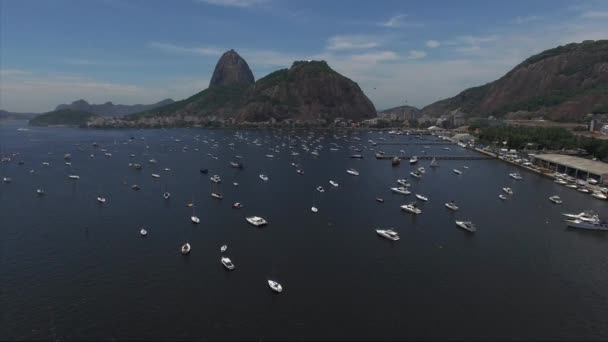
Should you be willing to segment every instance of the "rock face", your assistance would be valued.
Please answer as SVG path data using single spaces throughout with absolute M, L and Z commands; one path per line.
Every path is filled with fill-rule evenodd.
M 222 55 L 216 66 L 208 88 L 222 86 L 241 86 L 245 87 L 254 84 L 255 80 L 253 74 L 245 60 L 235 51 L 231 49 Z
M 68 104 L 61 104 L 57 106 L 55 110 L 63 110 L 67 109 L 78 112 L 87 112 L 103 116 L 119 117 L 131 114 L 164 106 L 175 102 L 171 99 L 166 99 L 153 104 L 146 105 L 144 104 L 127 105 L 117 104 L 116 105 L 109 101 L 102 104 L 89 104 L 86 100 L 81 99 Z
M 589 112 L 608 113 L 608 40 L 586 41 L 582 43 L 574 43 L 548 50 L 527 59 L 498 80 L 479 87 L 467 89 L 454 97 L 439 101 L 423 108 L 423 114 L 438 116 L 448 111 L 460 108 L 470 116 L 493 116 L 512 118 L 524 118 L 542 116 L 549 119 L 560 121 L 579 121 Z

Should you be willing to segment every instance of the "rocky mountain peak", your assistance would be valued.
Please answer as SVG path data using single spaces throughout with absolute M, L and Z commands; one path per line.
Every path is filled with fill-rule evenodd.
M 235 51 L 232 49 L 223 54 L 216 65 L 210 82 L 209 87 L 226 86 L 241 86 L 245 87 L 254 84 L 255 80 L 253 74 L 246 61 Z

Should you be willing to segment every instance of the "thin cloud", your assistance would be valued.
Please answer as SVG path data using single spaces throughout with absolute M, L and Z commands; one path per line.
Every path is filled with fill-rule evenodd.
M 329 50 L 340 50 L 363 49 L 368 49 L 377 47 L 381 44 L 365 36 L 333 36 L 328 39 L 326 47 Z
M 219 56 L 222 54 L 222 50 L 212 47 L 187 47 L 171 44 L 170 43 L 156 42 L 152 41 L 147 44 L 148 47 L 164 51 L 170 53 L 184 55 L 189 55 L 212 56 Z
M 427 56 L 427 54 L 425 51 L 415 50 L 410 50 L 407 57 L 409 59 L 421 59 Z
M 426 40 L 425 46 L 429 48 L 436 48 L 440 46 L 441 45 L 440 42 L 439 42 L 435 40 L 428 40 L 427 42 Z
M 530 15 L 528 16 L 518 16 L 514 19 L 511 21 L 515 24 L 519 25 L 531 22 L 537 21 L 542 19 L 542 17 L 534 15 Z
M 195 0 L 195 2 L 201 3 L 205 3 L 211 5 L 221 6 L 226 7 L 230 7 L 247 8 L 267 3 L 270 0 Z
M 388 19 L 387 21 L 379 23 L 380 26 L 391 28 L 395 28 L 400 27 L 403 23 L 403 19 L 408 16 L 404 14 L 398 14 Z
M 608 19 L 608 11 L 595 11 L 592 10 L 588 11 L 584 11 L 581 15 L 582 18 L 593 19 Z

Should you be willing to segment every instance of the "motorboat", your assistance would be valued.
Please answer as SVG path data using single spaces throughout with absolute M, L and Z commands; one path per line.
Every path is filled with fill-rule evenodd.
M 140 186 L 136 184 L 134 184 L 131 186 L 132 190 L 140 190 Z
M 239 183 L 237 182 L 233 182 L 233 186 L 239 186 Z
M 228 270 L 232 270 L 236 267 L 235 266 L 232 262 L 228 257 L 221 257 L 221 262 Z
M 585 193 L 590 193 L 590 190 L 584 187 L 579 187 L 576 189 L 580 192 Z
M 554 196 L 549 197 L 549 200 L 554 203 L 557 204 L 562 204 L 563 202 L 559 196 L 558 195 L 554 195 Z
M 45 191 L 42 189 L 38 188 L 37 190 L 36 188 L 36 194 L 40 196 L 45 195 Z
M 454 211 L 456 211 L 460 208 L 454 203 L 456 202 L 452 201 L 448 203 L 445 203 L 445 206 L 450 209 Z
M 325 192 L 325 189 L 321 186 L 319 186 L 315 189 L 321 193 Z
M 416 170 L 422 174 L 424 174 L 426 171 L 424 167 L 420 167 Z
M 317 213 L 318 212 L 318 208 L 314 206 L 313 207 L 312 205 L 311 210 L 313 213 Z
M 170 198 L 171 194 L 169 192 L 165 192 L 164 194 L 163 192 L 163 198 L 167 200 Z
M 7 183 L 11 183 L 12 181 L 12 179 L 8 177 L 3 177 L 3 182 Z
M 80 177 L 77 175 L 69 175 L 68 178 L 74 180 L 78 180 Z
M 394 231 L 391 229 L 384 230 L 378 229 L 376 229 L 376 233 L 381 236 L 387 239 L 394 241 L 398 241 L 400 238 L 398 234 Z
M 99 203 L 104 203 L 106 202 L 106 198 L 101 196 L 99 196 L 98 195 L 97 200 Z
M 223 195 L 221 193 L 213 192 L 212 191 L 211 195 L 213 198 L 218 199 L 223 199 Z
M 148 233 L 146 229 L 145 228 L 141 228 L 140 233 L 141 236 L 146 236 Z
M 359 154 L 354 154 L 350 155 L 350 158 L 357 159 L 362 159 L 363 157 L 363 155 Z
M 415 203 L 411 203 L 409 204 L 400 206 L 400 207 L 402 210 L 410 212 L 410 213 L 419 214 L 422 212 L 421 209 L 417 208 Z
M 566 187 L 574 189 L 576 189 L 579 187 L 574 183 L 569 183 L 565 185 Z
M 607 196 L 600 191 L 595 191 L 590 195 L 595 198 L 604 200 L 608 199 L 608 196 Z
M 382 198 L 376 198 L 376 201 L 380 203 L 383 203 L 384 201 L 384 199 Z
M 226 252 L 227 248 L 228 248 L 227 245 L 222 245 L 220 249 L 220 250 L 222 253 Z
M 457 169 L 453 169 L 453 172 L 456 174 L 461 175 L 462 173 L 463 172 Z
M 470 221 L 455 221 L 456 225 L 461 228 L 470 232 L 473 233 L 477 231 L 477 229 L 474 224 Z
M 591 211 L 585 211 L 578 214 L 573 214 L 563 213 L 562 215 L 570 219 L 586 221 L 587 222 L 599 222 L 599 217 L 595 212 Z
M 564 180 L 560 178 L 556 179 L 555 178 L 554 182 L 561 185 L 565 185 L 568 184 L 567 181 Z
M 401 186 L 402 187 L 394 187 L 390 188 L 393 192 L 404 195 L 408 195 L 412 193 L 405 187 Z
M 274 292 L 281 293 L 283 290 L 282 285 L 277 282 L 272 280 L 268 280 L 268 284 L 269 286 Z
M 416 178 L 421 178 L 422 176 L 422 175 L 419 171 L 415 170 L 417 171 L 410 172 L 410 175 Z
M 394 166 L 398 166 L 400 163 L 400 158 L 398 157 L 393 157 L 391 161 L 391 164 Z
M 501 194 L 500 193 L 499 198 L 502 200 L 506 200 L 507 198 L 505 195 Z
M 265 225 L 268 223 L 266 220 L 261 217 L 255 216 L 249 216 L 251 217 L 246 217 L 246 221 L 255 226 L 258 227 Z
M 398 179 L 396 182 L 400 185 L 404 187 L 409 187 L 410 185 L 407 181 L 406 179 Z
M 419 161 L 418 160 L 417 156 L 413 156 L 409 159 L 409 163 L 411 164 L 415 164 Z
M 191 219 L 192 223 L 197 224 L 201 223 L 200 222 L 200 220 L 197 216 L 193 215 L 192 214 Z
M 513 195 L 513 192 L 511 188 L 509 187 L 504 187 L 502 188 L 503 192 L 504 192 L 510 195 Z
M 235 202 L 232 206 L 232 208 L 237 209 L 239 209 L 243 207 L 243 205 L 239 202 Z
M 354 169 L 349 169 L 347 170 L 346 171 L 346 172 L 354 176 L 359 176 L 359 172 Z
M 269 179 L 269 177 L 267 175 L 261 174 L 260 173 L 259 178 L 262 179 L 264 181 L 268 181 Z
M 524 178 L 518 173 L 520 172 L 513 172 L 515 173 L 510 173 L 509 176 L 514 179 L 518 180 L 522 180 Z
M 200 171 L 200 173 L 205 174 L 209 173 L 208 172 L 208 169 L 204 168 L 201 168 Z
M 587 184 L 588 183 L 592 185 L 596 185 L 598 184 L 598 180 L 592 178 L 588 178 L 587 180 Z
M 415 194 L 415 197 L 420 200 L 425 202 L 428 201 L 428 197 L 425 196 L 421 194 Z
M 191 248 L 190 244 L 188 243 L 186 243 L 181 246 L 181 253 L 184 255 L 188 254 L 190 252 Z
M 603 231 L 608 231 L 608 223 L 604 222 L 593 222 L 585 221 L 578 219 L 569 219 L 565 221 L 568 227 L 572 228 L 583 229 Z
M 160 175 L 155 173 L 154 172 L 151 176 L 154 178 L 160 178 Z
M 305 174 L 304 173 L 304 171 L 300 169 L 297 169 L 296 172 L 301 175 Z
M 329 183 L 334 187 L 338 187 L 339 185 L 338 183 L 332 180 L 330 180 Z
M 214 176 L 210 177 L 210 180 L 215 183 L 221 183 L 221 177 L 218 175 L 212 175 Z
M 232 167 L 236 168 L 241 169 L 243 168 L 243 164 L 240 162 L 235 162 L 231 161 L 230 164 Z

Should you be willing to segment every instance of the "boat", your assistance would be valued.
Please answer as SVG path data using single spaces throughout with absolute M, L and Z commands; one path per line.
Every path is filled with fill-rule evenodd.
M 210 180 L 215 183 L 221 183 L 221 179 L 219 175 L 212 175 L 214 176 L 210 177 Z
M 268 280 L 268 284 L 269 286 L 274 292 L 281 293 L 283 290 L 282 285 L 277 282 L 272 280 Z
M 376 198 L 376 201 L 380 203 L 383 203 L 384 201 L 384 199 L 382 198 Z
M 296 172 L 301 175 L 305 174 L 304 173 L 304 171 L 300 169 L 297 169 Z
M 101 196 L 99 196 L 98 195 L 97 200 L 99 203 L 104 203 L 106 202 L 106 198 Z
M 239 202 L 235 202 L 232 206 L 232 208 L 237 209 L 243 208 L 242 207 L 243 205 Z
M 77 175 L 69 175 L 68 178 L 74 180 L 78 180 L 80 177 Z
M 188 254 L 190 252 L 191 248 L 190 244 L 189 243 L 185 243 L 185 244 L 181 246 L 181 253 L 184 255 Z
M 233 182 L 233 186 L 239 186 L 239 183 L 237 182 Z
M 235 267 L 231 260 L 227 257 L 221 257 L 221 263 L 229 270 L 233 270 Z
M 561 185 L 565 185 L 568 184 L 567 181 L 564 180 L 560 178 L 558 178 L 554 180 L 554 182 Z
M 134 184 L 131 186 L 132 190 L 140 190 L 140 186 L 136 184 Z
M 220 250 L 222 253 L 226 251 L 228 247 L 226 246 L 228 245 L 222 245 L 220 249 Z
M 391 161 L 392 166 L 398 166 L 400 163 L 400 158 L 398 157 L 393 157 Z
M 590 193 L 590 190 L 584 187 L 578 187 L 577 190 L 584 193 Z
M 417 208 L 415 203 L 411 203 L 409 204 L 400 206 L 401 209 L 415 214 L 419 214 L 422 212 L 421 209 Z
M 588 178 L 587 180 L 587 184 L 588 183 L 592 185 L 596 185 L 598 184 L 598 180 L 592 178 Z
M 363 155 L 359 154 L 354 154 L 350 155 L 350 158 L 357 159 L 362 159 L 363 157 Z
M 439 166 L 437 162 L 435 156 L 431 161 L 430 165 L 428 166 L 433 167 L 437 167 Z
M 390 188 L 393 192 L 404 195 L 408 195 L 412 193 L 405 187 L 401 186 L 402 187 L 394 187 Z
M 262 179 L 264 181 L 268 181 L 269 179 L 269 177 L 267 175 L 261 174 L 260 173 L 259 178 Z
M 36 188 L 36 194 L 40 196 L 45 195 L 45 191 L 42 189 L 38 188 L 37 190 Z
M 312 212 L 317 213 L 318 212 L 318 208 L 314 206 L 312 206 L 311 209 Z
M 460 208 L 457 206 L 456 205 L 454 201 L 452 201 L 448 203 L 445 203 L 445 206 L 450 209 L 454 211 L 456 211 Z
M 474 224 L 470 221 L 455 221 L 456 225 L 461 228 L 470 232 L 473 233 L 477 231 L 477 229 Z
M 426 171 L 424 167 L 420 167 L 416 170 L 418 171 L 422 174 L 424 174 Z
M 608 223 L 604 222 L 593 222 L 585 221 L 578 219 L 569 219 L 565 221 L 568 227 L 572 228 L 583 229 L 603 231 L 608 231 Z
M 398 234 L 394 231 L 391 229 L 384 230 L 378 229 L 376 229 L 376 233 L 381 236 L 385 238 L 393 241 L 397 241 L 400 239 Z
M 549 200 L 554 203 L 557 204 L 561 204 L 563 203 L 561 199 L 558 195 L 554 195 L 554 196 L 549 197 Z
M 593 222 L 598 223 L 599 221 L 599 217 L 595 212 L 591 211 L 585 211 L 578 214 L 573 214 L 563 213 L 562 215 L 570 219 L 586 221 L 587 222 Z
M 208 169 L 204 168 L 201 168 L 200 171 L 200 173 L 205 174 L 209 173 L 208 172 Z
M 243 164 L 240 162 L 235 162 L 231 161 L 230 164 L 232 167 L 236 168 L 241 169 L 243 168 Z
M 3 177 L 3 182 L 7 183 L 11 183 L 12 181 L 12 179 L 8 177 Z
M 503 187 L 502 190 L 506 193 L 510 195 L 513 195 L 513 192 L 511 188 L 507 187 Z
M 400 185 L 404 187 L 409 187 L 410 185 L 407 181 L 406 179 L 397 179 L 396 183 L 397 182 Z
M 319 186 L 315 189 L 321 193 L 325 192 L 325 189 L 321 186 Z
M 191 216 L 191 220 L 194 224 L 198 224 L 200 223 L 200 219 L 196 216 L 192 215 L 194 216 Z
M 151 176 L 154 178 L 160 178 L 160 175 L 158 174 L 153 173 Z
M 338 187 L 339 185 L 338 183 L 332 180 L 330 180 L 329 183 L 334 187 Z
M 249 216 L 251 217 L 246 217 L 246 221 L 253 225 L 257 227 L 265 225 L 268 223 L 266 220 L 261 217 L 255 216 Z
M 349 169 L 345 171 L 350 174 L 355 176 L 359 176 L 359 172 L 354 169 Z
M 501 194 L 500 193 L 499 198 L 502 200 L 506 200 L 507 198 L 505 195 Z
M 415 194 L 416 198 L 418 198 L 418 199 L 426 202 L 427 200 L 428 202 L 428 198 L 425 196 L 421 194 Z
M 410 175 L 416 178 L 421 178 L 422 176 L 422 175 L 419 171 L 415 170 L 417 171 L 410 172 Z
M 417 156 L 413 156 L 409 159 L 409 163 L 411 164 L 415 164 L 419 161 L 418 160 Z
M 456 174 L 461 175 L 462 173 L 463 172 L 457 169 L 453 169 L 453 172 Z
M 591 196 L 595 198 L 601 199 L 604 200 L 608 199 L 608 196 L 607 196 L 600 191 L 594 191 Z
M 514 179 L 518 180 L 522 180 L 524 178 L 517 172 L 513 172 L 515 173 L 510 173 L 509 176 Z
M 219 199 L 223 199 L 223 195 L 220 193 L 212 192 L 211 195 L 213 198 Z
M 144 228 L 143 227 L 140 231 L 140 235 L 142 236 L 146 236 L 148 233 L 146 229 Z
M 171 194 L 169 192 L 165 192 L 164 194 L 163 192 L 163 198 L 167 200 L 170 198 Z

